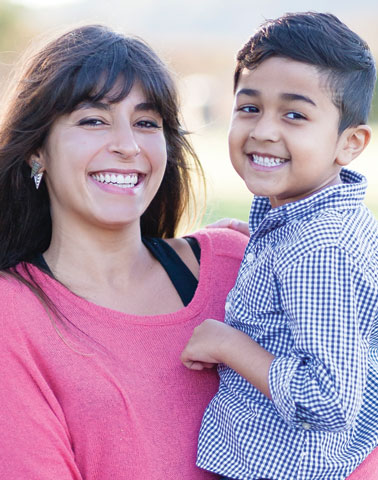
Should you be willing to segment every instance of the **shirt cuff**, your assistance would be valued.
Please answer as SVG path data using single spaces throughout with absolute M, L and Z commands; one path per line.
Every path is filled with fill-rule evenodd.
M 297 357 L 276 357 L 271 364 L 269 372 L 269 384 L 272 400 L 279 414 L 287 424 L 307 430 L 311 429 L 311 425 L 303 419 L 298 418 L 296 405 L 292 397 L 291 390 L 291 382 L 303 361 Z

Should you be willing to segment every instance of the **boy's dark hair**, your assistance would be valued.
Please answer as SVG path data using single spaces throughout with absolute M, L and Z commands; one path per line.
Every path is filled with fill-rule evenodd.
M 376 71 L 374 59 L 367 43 L 332 14 L 312 12 L 301 12 L 299 13 L 288 13 L 275 20 L 269 20 L 262 24 L 256 32 L 238 53 L 234 79 L 234 91 L 236 89 L 241 71 L 245 68 L 252 70 L 265 60 L 273 56 L 284 57 L 315 66 L 326 75 L 332 95 L 332 100 L 340 113 L 339 133 L 350 127 L 366 123 L 369 115 L 376 77 Z

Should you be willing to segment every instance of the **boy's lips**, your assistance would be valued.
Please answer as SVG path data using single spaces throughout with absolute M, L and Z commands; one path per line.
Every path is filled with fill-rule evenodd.
M 262 153 L 249 153 L 247 155 L 251 161 L 255 164 L 265 167 L 273 167 L 281 165 L 289 161 L 289 159 Z

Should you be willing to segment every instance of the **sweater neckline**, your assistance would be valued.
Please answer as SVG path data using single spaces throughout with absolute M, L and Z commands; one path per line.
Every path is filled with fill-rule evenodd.
M 209 287 L 211 280 L 214 250 L 212 247 L 211 237 L 205 231 L 201 231 L 189 236 L 195 237 L 198 241 L 201 249 L 201 260 L 198 283 L 197 289 L 191 302 L 177 311 L 158 315 L 137 315 L 116 310 L 95 303 L 77 295 L 61 283 L 44 272 L 34 265 L 29 265 L 33 274 L 48 296 L 54 299 L 54 303 L 57 302 L 57 307 L 67 305 L 67 300 L 74 308 L 87 311 L 91 311 L 92 315 L 97 316 L 104 322 L 105 318 L 108 322 L 124 322 L 136 324 L 155 325 L 164 325 L 176 323 L 183 323 L 203 311 L 208 300 L 209 291 Z

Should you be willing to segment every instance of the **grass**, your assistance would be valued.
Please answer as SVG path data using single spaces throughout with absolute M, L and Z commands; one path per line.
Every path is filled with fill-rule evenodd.
M 225 217 L 236 218 L 246 221 L 248 220 L 250 202 L 246 200 L 230 200 L 226 201 L 221 199 L 214 199 L 209 203 L 201 223 L 202 226 L 215 222 L 215 221 Z M 374 202 L 372 203 L 368 201 L 366 204 L 370 209 L 378 220 L 378 204 Z
M 367 207 L 370 208 L 370 209 L 373 213 L 377 219 L 378 221 L 378 204 L 374 203 L 375 204 L 369 204 L 369 202 L 366 202 Z
M 202 225 L 206 225 L 212 223 L 221 218 L 227 217 L 232 218 L 237 218 L 246 221 L 248 220 L 249 211 L 250 207 L 250 202 L 246 201 L 231 201 L 227 201 L 219 199 L 215 199 L 209 203 L 204 216 L 201 223 Z

